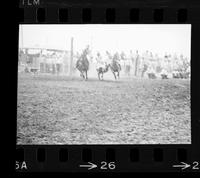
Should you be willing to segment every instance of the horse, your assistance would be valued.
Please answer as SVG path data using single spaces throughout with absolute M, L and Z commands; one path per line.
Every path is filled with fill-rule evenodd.
M 113 60 L 112 63 L 108 64 L 108 65 L 110 68 L 114 76 L 115 80 L 117 79 L 118 76 L 118 80 L 119 79 L 119 75 L 121 70 L 121 65 L 115 60 Z M 117 72 L 117 77 L 116 76 L 115 72 L 116 74 Z
M 108 64 L 105 64 L 105 67 L 103 67 L 101 66 L 96 69 L 97 71 L 99 80 L 103 80 L 103 74 L 107 72 L 108 72 L 109 66 Z M 100 76 L 101 76 L 101 77 L 100 78 Z
M 87 72 L 89 69 L 89 62 L 86 56 L 83 56 L 79 58 L 76 63 L 76 68 L 80 71 L 80 75 L 83 79 L 87 80 L 88 79 Z

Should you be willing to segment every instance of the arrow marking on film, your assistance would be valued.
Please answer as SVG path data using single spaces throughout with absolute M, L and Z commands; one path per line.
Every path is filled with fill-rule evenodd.
M 84 167 L 88 168 L 88 170 L 92 169 L 97 167 L 97 165 L 90 162 L 87 163 L 90 165 L 79 165 L 79 167 Z
M 181 167 L 182 169 L 182 170 L 187 168 L 191 166 L 190 165 L 186 163 L 182 162 L 181 161 L 181 165 L 173 165 L 173 167 Z

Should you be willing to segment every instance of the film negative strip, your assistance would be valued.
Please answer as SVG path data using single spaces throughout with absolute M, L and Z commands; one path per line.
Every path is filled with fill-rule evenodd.
M 199 91 L 198 78 L 199 74 L 200 58 L 199 48 L 200 44 L 200 3 L 194 1 L 186 2 L 158 1 L 125 1 L 121 2 L 103 1 L 79 1 L 63 0 L 59 1 L 47 0 L 20 0 L 18 11 L 18 53 L 17 89 L 16 148 L 15 168 L 16 174 L 40 172 L 145 172 L 200 172 L 200 132 Z

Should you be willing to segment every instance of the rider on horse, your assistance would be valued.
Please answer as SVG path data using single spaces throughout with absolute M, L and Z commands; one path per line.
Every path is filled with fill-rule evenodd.
M 87 46 L 86 49 L 84 49 L 80 57 L 76 63 L 76 67 L 80 72 L 80 76 L 86 79 L 87 81 L 87 72 L 89 69 L 89 64 L 88 55 L 90 51 L 89 48 L 89 46 Z
M 120 61 L 120 57 L 118 53 L 115 53 L 112 60 L 112 66 L 115 68 L 119 68 L 121 71 L 121 66 L 119 62 Z

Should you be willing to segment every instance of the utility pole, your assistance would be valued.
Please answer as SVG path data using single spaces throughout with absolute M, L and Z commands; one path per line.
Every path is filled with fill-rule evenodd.
M 70 58 L 70 72 L 69 70 L 70 76 L 72 76 L 73 70 L 72 71 L 73 67 L 72 64 L 73 66 L 73 36 L 71 39 L 71 45 Z
M 139 57 L 138 52 L 136 52 L 136 56 L 135 65 L 135 76 L 137 76 L 138 72 L 138 63 Z

